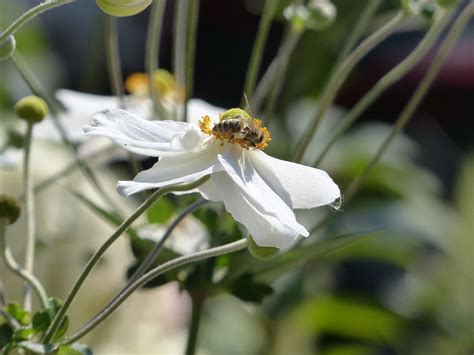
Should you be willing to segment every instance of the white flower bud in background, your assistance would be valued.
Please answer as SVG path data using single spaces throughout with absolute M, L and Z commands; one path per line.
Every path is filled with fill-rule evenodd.
M 310 15 L 310 19 L 307 27 L 317 30 L 322 30 L 327 28 L 334 23 L 337 13 L 337 9 L 331 1 L 327 0 L 311 0 L 307 5 Z
M 109 15 L 118 17 L 122 17 L 131 16 L 143 11 L 152 3 L 152 0 L 96 0 L 98 7 L 104 12 Z
M 0 60 L 5 60 L 9 58 L 14 52 L 16 47 L 16 43 L 15 38 L 11 35 L 5 39 L 5 40 L 0 43 Z
M 289 5 L 284 11 L 284 15 L 287 20 L 292 22 L 295 27 L 302 29 L 306 28 L 316 30 L 323 30 L 329 27 L 335 20 L 337 12 L 336 7 L 328 0 L 312 0 L 306 5 Z

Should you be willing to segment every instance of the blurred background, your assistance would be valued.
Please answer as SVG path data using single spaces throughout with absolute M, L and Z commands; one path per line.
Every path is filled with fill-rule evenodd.
M 405 130 L 392 145 L 351 204 L 333 215 L 329 224 L 311 237 L 315 240 L 352 233 L 365 234 L 339 248 L 308 256 L 279 273 L 254 270 L 254 277 L 273 291 L 265 297 L 249 297 L 241 292 L 207 299 L 199 346 L 203 354 L 321 354 L 325 355 L 406 354 L 468 355 L 474 353 L 474 105 L 474 21 L 471 21 L 453 50 L 433 86 Z M 80 1 L 45 13 L 17 32 L 17 48 L 50 93 L 62 88 L 99 95 L 111 95 L 104 53 L 104 16 L 93 1 Z M 201 0 L 196 48 L 194 96 L 220 108 L 239 106 L 247 67 L 264 2 L 260 0 Z M 324 31 L 306 31 L 294 51 L 270 127 L 273 139 L 268 153 L 284 159 L 291 159 L 291 152 L 317 106 L 317 100 L 339 52 L 367 1 L 333 0 L 338 12 L 336 22 Z M 157 288 L 141 291 L 86 341 L 99 353 L 180 353 L 185 341 L 190 301 L 173 282 Z M 112 227 L 82 206 L 57 183 L 37 196 L 39 205 L 40 277 L 63 298 L 83 263 Z M 398 83 L 384 93 L 338 142 L 320 166 L 343 188 L 368 164 L 432 61 L 436 47 Z M 311 147 L 309 156 L 318 155 L 333 128 L 378 79 L 411 52 L 426 31 L 429 22 L 419 18 L 410 20 L 362 60 L 345 83 Z M 94 313 L 122 282 L 134 259 L 125 240 L 105 260 L 77 304 L 72 324 L 78 326 Z M 149 10 L 118 21 L 122 76 L 144 71 L 144 53 Z M 0 107 L 3 147 L 11 130 L 22 131 L 11 118 L 14 102 L 30 92 L 10 62 L 0 62 Z M 35 178 L 42 180 L 71 157 L 60 143 L 37 142 L 34 163 Z M 172 58 L 174 1 L 167 1 L 159 61 L 160 67 L 171 70 Z M 289 2 L 281 1 L 281 8 L 271 28 L 261 67 L 266 68 L 276 54 L 286 28 L 282 11 Z M 0 28 L 4 28 L 17 16 L 40 1 L 0 0 Z M 367 34 L 380 26 L 400 8 L 397 0 L 384 0 L 367 28 Z M 21 193 L 19 167 L 0 168 L 1 191 Z M 102 179 L 113 195 L 116 176 L 131 175 L 124 163 L 100 170 Z M 303 211 L 298 218 L 309 223 L 323 216 L 321 211 Z M 77 173 L 68 180 L 92 196 Z M 116 197 L 130 212 L 137 201 Z

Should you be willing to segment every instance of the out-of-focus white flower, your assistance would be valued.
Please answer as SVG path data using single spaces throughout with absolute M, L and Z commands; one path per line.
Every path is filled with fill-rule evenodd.
M 84 127 L 84 132 L 89 135 L 105 136 L 132 152 L 161 158 L 151 169 L 139 173 L 133 181 L 118 181 L 118 191 L 123 195 L 129 195 L 147 189 L 157 188 L 171 184 L 188 183 L 207 175 L 212 178 L 191 192 L 199 192 L 204 198 L 214 201 L 221 201 L 236 220 L 244 225 L 256 243 L 260 246 L 266 247 L 287 248 L 301 235 L 306 237 L 310 234 L 296 219 L 293 209 L 310 208 L 331 204 L 340 199 L 340 190 L 325 171 L 270 157 L 262 151 L 270 139 L 270 133 L 261 126 L 261 122 L 249 116 L 245 111 L 238 109 L 230 109 L 220 116 L 220 121 L 215 123 L 206 115 L 197 123 L 192 123 L 169 121 L 147 121 L 125 110 L 108 110 L 99 112 L 93 116 L 92 125 Z M 257 135 L 251 135 L 248 128 Z

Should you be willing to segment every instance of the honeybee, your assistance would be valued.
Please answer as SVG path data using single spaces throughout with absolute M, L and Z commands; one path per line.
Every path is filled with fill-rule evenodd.
M 229 137 L 229 142 L 235 139 L 241 139 L 245 141 L 249 147 L 254 148 L 258 146 L 265 138 L 264 132 L 262 131 L 261 127 L 255 124 L 254 120 L 247 118 L 239 114 L 223 120 L 215 124 L 212 130 L 216 132 L 226 133 Z

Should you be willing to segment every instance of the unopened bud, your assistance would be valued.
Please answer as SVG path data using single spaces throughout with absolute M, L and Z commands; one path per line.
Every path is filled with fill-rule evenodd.
M 104 12 L 109 15 L 117 17 L 122 17 L 131 16 L 143 11 L 152 3 L 152 0 L 96 0 L 98 7 Z
M 8 224 L 12 224 L 18 219 L 21 210 L 20 206 L 20 202 L 15 198 L 9 195 L 0 194 L 0 219 L 4 218 L 8 220 Z
M 18 101 L 15 106 L 16 115 L 32 124 L 41 122 L 48 114 L 48 106 L 44 100 L 37 96 L 32 95 L 23 98 Z
M 279 252 L 280 251 L 278 248 L 272 247 L 263 247 L 256 244 L 256 243 L 251 236 L 252 235 L 248 235 L 247 240 L 248 238 L 248 249 L 251 254 L 256 258 L 262 260 L 267 260 L 271 259 L 276 256 Z
M 307 26 L 312 29 L 317 30 L 321 30 L 325 29 L 331 25 L 336 20 L 337 10 L 333 3 L 327 0 L 311 0 L 307 5 L 310 15 Z
M 0 43 L 0 60 L 5 60 L 9 58 L 14 52 L 16 47 L 16 43 L 15 39 L 12 34 Z

